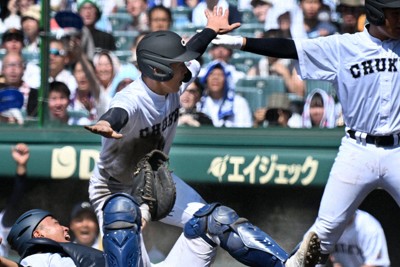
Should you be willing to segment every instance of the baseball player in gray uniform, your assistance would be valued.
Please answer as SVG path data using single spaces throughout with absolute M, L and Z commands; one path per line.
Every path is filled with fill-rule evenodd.
M 331 260 L 333 263 L 333 267 L 352 267 L 371 266 L 388 267 L 390 266 L 390 262 L 385 234 L 379 221 L 366 211 L 357 210 L 345 229 L 345 230 L 335 246 L 334 252 L 331 255 Z
M 147 35 L 140 41 L 137 50 L 138 63 L 142 76 L 117 94 L 111 102 L 110 108 L 95 125 L 86 127 L 90 131 L 103 136 L 100 158 L 90 180 L 89 197 L 97 213 L 100 225 L 109 225 L 108 220 L 103 219 L 102 211 L 105 202 L 110 204 L 111 214 L 120 214 L 120 206 L 117 201 L 106 202 L 109 197 L 117 192 L 132 194 L 134 184 L 133 177 L 134 169 L 139 160 L 152 150 L 157 149 L 168 155 L 176 130 L 180 106 L 179 99 L 180 94 L 199 73 L 200 65 L 195 59 L 199 57 L 218 33 L 225 33 L 239 26 L 239 23 L 228 25 L 228 11 L 223 12 L 222 8 L 214 8 L 213 12 L 205 11 L 208 22 L 205 29 L 191 38 L 187 44 L 178 34 L 168 31 L 153 32 Z M 319 252 L 319 239 L 312 231 L 306 236 L 299 250 L 289 259 L 288 254 L 271 238 L 257 227 L 237 215 L 235 211 L 218 203 L 207 204 L 197 192 L 172 173 L 176 186 L 176 201 L 169 215 L 160 221 L 183 228 L 186 239 L 197 240 L 200 236 L 201 242 L 191 242 L 190 251 L 184 250 L 169 256 L 175 261 L 179 260 L 181 266 L 210 266 L 218 244 L 239 261 L 249 266 L 312 266 Z M 111 251 L 122 251 L 120 257 L 132 252 L 130 248 L 119 248 L 117 243 L 109 240 L 117 238 L 112 230 L 103 236 L 103 244 Z M 152 219 L 149 210 L 149 205 L 143 203 L 140 208 L 144 224 Z M 150 264 L 146 251 L 142 249 L 143 262 L 145 266 Z M 128 206 L 121 206 L 125 213 L 129 210 Z M 122 218 L 125 224 L 129 224 L 129 218 Z
M 298 40 L 280 39 L 258 39 L 235 36 L 221 35 L 213 42 L 249 52 L 282 58 L 298 59 L 298 72 L 302 79 L 310 79 L 331 81 L 335 86 L 337 95 L 342 106 L 346 130 L 323 195 L 317 219 L 313 227 L 321 241 L 322 256 L 325 260 L 344 230 L 347 224 L 360 204 L 370 192 L 379 187 L 385 189 L 400 205 L 400 175 L 398 168 L 400 157 L 399 135 L 400 131 L 400 66 L 399 62 L 400 48 L 400 0 L 365 0 L 368 23 L 362 33 L 335 35 L 313 39 Z

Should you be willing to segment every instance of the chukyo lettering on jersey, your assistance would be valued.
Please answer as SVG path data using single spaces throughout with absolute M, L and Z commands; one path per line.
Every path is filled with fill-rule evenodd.
M 165 131 L 166 129 L 172 125 L 177 122 L 179 115 L 179 108 L 177 108 L 172 112 L 168 115 L 168 116 L 164 118 L 162 122 L 154 125 L 150 128 L 151 127 L 147 127 L 145 128 L 140 130 L 140 137 L 143 138 L 148 138 L 146 137 L 161 135 L 161 133 Z
M 398 58 L 376 58 L 378 59 L 373 59 L 367 60 L 357 64 L 355 64 L 350 67 L 350 71 L 354 79 L 355 78 L 359 78 L 363 76 L 377 72 L 397 72 L 396 62 L 397 63 L 398 62 Z

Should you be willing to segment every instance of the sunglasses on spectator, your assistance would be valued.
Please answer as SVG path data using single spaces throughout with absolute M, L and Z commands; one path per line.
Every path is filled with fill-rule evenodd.
M 53 48 L 49 50 L 50 55 L 59 56 L 64 56 L 66 55 L 66 51 L 65 50 L 61 50 Z

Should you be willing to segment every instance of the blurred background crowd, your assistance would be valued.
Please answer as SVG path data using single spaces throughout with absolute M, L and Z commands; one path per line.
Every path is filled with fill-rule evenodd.
M 230 34 L 249 37 L 312 38 L 341 33 L 351 33 L 362 31 L 366 22 L 363 0 L 188 0 L 50 0 L 50 34 L 43 34 L 43 13 L 41 0 L 3 0 L 0 9 L 0 123 L 12 123 L 25 124 L 37 121 L 41 104 L 45 108 L 49 123 L 57 125 L 87 125 L 93 123 L 107 110 L 111 97 L 141 75 L 136 64 L 135 46 L 146 33 L 159 30 L 172 30 L 189 40 L 207 22 L 203 12 L 217 5 L 229 10 L 229 22 L 241 22 L 242 26 Z M 277 126 L 297 128 L 323 127 L 328 128 L 343 126 L 340 106 L 330 83 L 319 81 L 304 81 L 298 78 L 293 60 L 266 57 L 210 44 L 208 51 L 199 58 L 202 69 L 199 77 L 181 97 L 182 105 L 179 124 L 196 127 L 203 125 L 218 127 L 266 127 Z M 41 92 L 43 51 L 40 46 L 46 35 L 48 44 L 47 90 Z

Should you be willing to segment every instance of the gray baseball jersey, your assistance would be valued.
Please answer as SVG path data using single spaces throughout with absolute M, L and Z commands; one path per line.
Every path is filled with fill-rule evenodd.
M 373 216 L 366 212 L 358 209 L 355 214 L 354 218 L 346 228 L 342 235 L 335 246 L 335 251 L 331 254 L 334 258 L 334 262 L 340 263 L 343 267 L 359 267 L 365 265 L 386 267 L 390 266 L 390 263 L 385 235 L 381 225 Z

